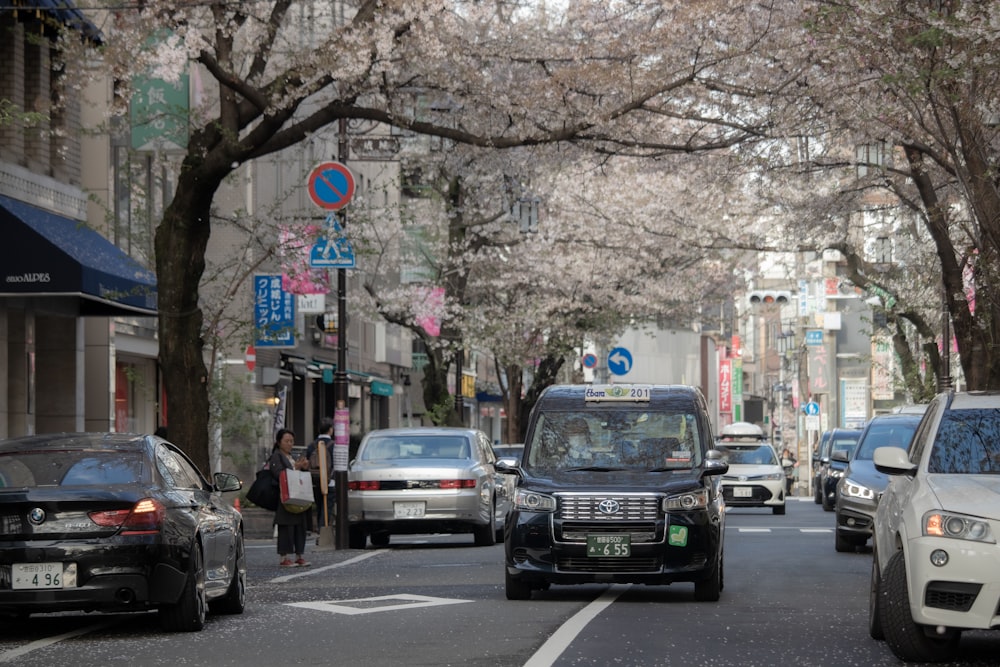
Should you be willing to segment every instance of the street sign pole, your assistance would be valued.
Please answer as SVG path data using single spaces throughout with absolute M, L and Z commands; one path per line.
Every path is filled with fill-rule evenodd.
M 339 327 L 337 341 L 337 364 L 334 376 L 334 392 L 335 404 L 338 409 L 349 409 L 349 383 L 347 371 L 347 279 L 346 268 L 337 268 L 337 307 Z M 335 522 L 335 549 L 346 549 L 349 545 L 348 507 L 348 479 L 346 461 L 335 460 L 336 517 Z M 349 155 L 347 119 L 341 118 L 338 127 L 338 160 L 345 165 Z M 341 228 L 346 230 L 347 220 L 346 212 L 341 211 Z M 349 428 L 347 438 L 349 448 Z

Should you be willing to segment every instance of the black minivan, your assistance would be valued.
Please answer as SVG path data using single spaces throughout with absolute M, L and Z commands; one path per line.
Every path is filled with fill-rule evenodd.
M 522 459 L 517 465 L 498 465 L 498 471 L 517 474 L 513 506 L 505 527 L 505 596 L 512 600 L 530 599 L 533 590 L 546 590 L 550 584 L 615 583 L 669 584 L 676 582 L 694 582 L 696 600 L 718 601 L 723 585 L 724 504 L 719 479 L 729 468 L 716 449 L 705 401 L 699 389 L 682 385 L 554 385 L 545 389 L 530 415 Z

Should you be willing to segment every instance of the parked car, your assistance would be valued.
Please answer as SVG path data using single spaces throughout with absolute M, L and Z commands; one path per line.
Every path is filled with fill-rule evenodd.
M 786 510 L 785 497 L 786 479 L 781 463 L 774 449 L 768 442 L 761 428 L 747 422 L 737 422 L 723 427 L 717 446 L 729 466 L 728 472 L 721 477 L 722 491 L 727 507 L 770 507 L 775 515 L 784 515 Z
M 68 433 L 51 435 L 36 435 L 0 441 L 0 613 L 22 619 L 33 613 L 68 611 L 158 611 L 163 628 L 172 631 L 201 631 L 208 610 L 219 613 L 242 614 L 245 605 L 246 565 L 241 514 L 222 498 L 222 492 L 238 491 L 243 485 L 235 475 L 219 472 L 210 484 L 182 451 L 157 436 L 113 433 Z
M 815 495 L 815 502 L 821 505 L 825 511 L 834 511 L 837 485 L 847 467 L 847 463 L 857 444 L 862 431 L 858 429 L 847 429 L 837 428 L 826 432 L 822 437 L 816 463 L 816 473 L 814 481 Z M 834 459 L 834 453 L 839 455 Z
M 886 640 L 893 653 L 902 660 L 925 662 L 951 659 L 964 629 L 996 629 L 1000 597 L 1000 473 L 1000 393 L 994 392 L 943 393 L 933 400 L 908 451 L 883 447 L 874 451 L 874 466 L 891 477 L 875 516 L 874 545 L 869 612 L 869 631 L 873 638 Z
M 876 415 L 870 420 L 863 429 L 854 452 L 849 459 L 843 452 L 835 452 L 830 458 L 847 464 L 843 476 L 837 483 L 834 502 L 835 520 L 835 549 L 839 552 L 849 552 L 866 544 L 872 533 L 872 525 L 879 498 L 887 485 L 887 475 L 876 470 L 872 459 L 875 449 L 884 446 L 892 446 L 906 450 L 923 415 L 910 413 Z
M 530 414 L 523 461 L 517 466 L 500 466 L 518 475 L 515 497 L 504 539 L 505 594 L 508 600 L 525 600 L 552 584 L 619 583 L 665 584 L 693 581 L 695 600 L 717 601 L 723 588 L 724 505 L 718 481 L 728 468 L 715 446 L 705 400 L 697 387 L 616 384 L 612 385 L 552 385 L 544 390 Z
M 492 545 L 502 538 L 504 521 L 510 504 L 509 496 L 503 491 L 504 476 L 495 470 L 496 459 L 489 438 L 480 430 L 458 427 L 416 427 L 370 431 L 361 441 L 357 454 L 348 469 L 349 547 L 356 549 L 365 548 L 369 536 L 374 546 L 387 546 L 392 534 L 442 533 L 473 533 L 476 546 Z

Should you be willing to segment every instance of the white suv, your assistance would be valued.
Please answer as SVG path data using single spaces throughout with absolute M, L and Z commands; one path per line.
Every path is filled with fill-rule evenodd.
M 991 629 L 1000 625 L 1000 551 L 997 541 L 1000 530 L 1000 392 L 943 393 L 934 399 L 918 427 L 908 451 L 893 447 L 876 448 L 873 461 L 878 470 L 890 475 L 890 482 L 878 505 L 874 523 L 874 548 L 869 609 L 869 632 L 874 639 L 885 639 L 896 657 L 909 661 L 938 661 L 950 658 L 964 629 Z

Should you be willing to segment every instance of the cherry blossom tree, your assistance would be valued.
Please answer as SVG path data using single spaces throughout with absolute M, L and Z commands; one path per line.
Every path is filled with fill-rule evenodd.
M 157 228 L 155 242 L 159 306 L 160 359 L 171 412 L 171 431 L 197 464 L 207 468 L 208 377 L 203 352 L 205 324 L 199 297 L 211 227 L 213 198 L 227 177 L 247 162 L 291 148 L 339 119 L 364 119 L 491 150 L 573 141 L 605 154 L 644 154 L 654 156 L 715 150 L 761 137 L 770 122 L 764 113 L 744 113 L 744 102 L 777 88 L 791 74 L 777 69 L 750 71 L 745 55 L 764 48 L 781 13 L 767 6 L 724 1 L 620 2 L 577 0 L 558 12 L 517 2 L 366 0 L 340 3 L 260 2 L 249 3 L 148 0 L 135 8 L 117 10 L 104 55 L 126 101 L 129 82 L 138 74 L 176 75 L 192 60 L 208 74 L 205 107 L 197 111 L 174 195 Z M 415 93 L 454 99 L 454 109 L 445 120 L 415 110 Z M 152 33 L 163 35 L 155 50 L 147 47 Z

